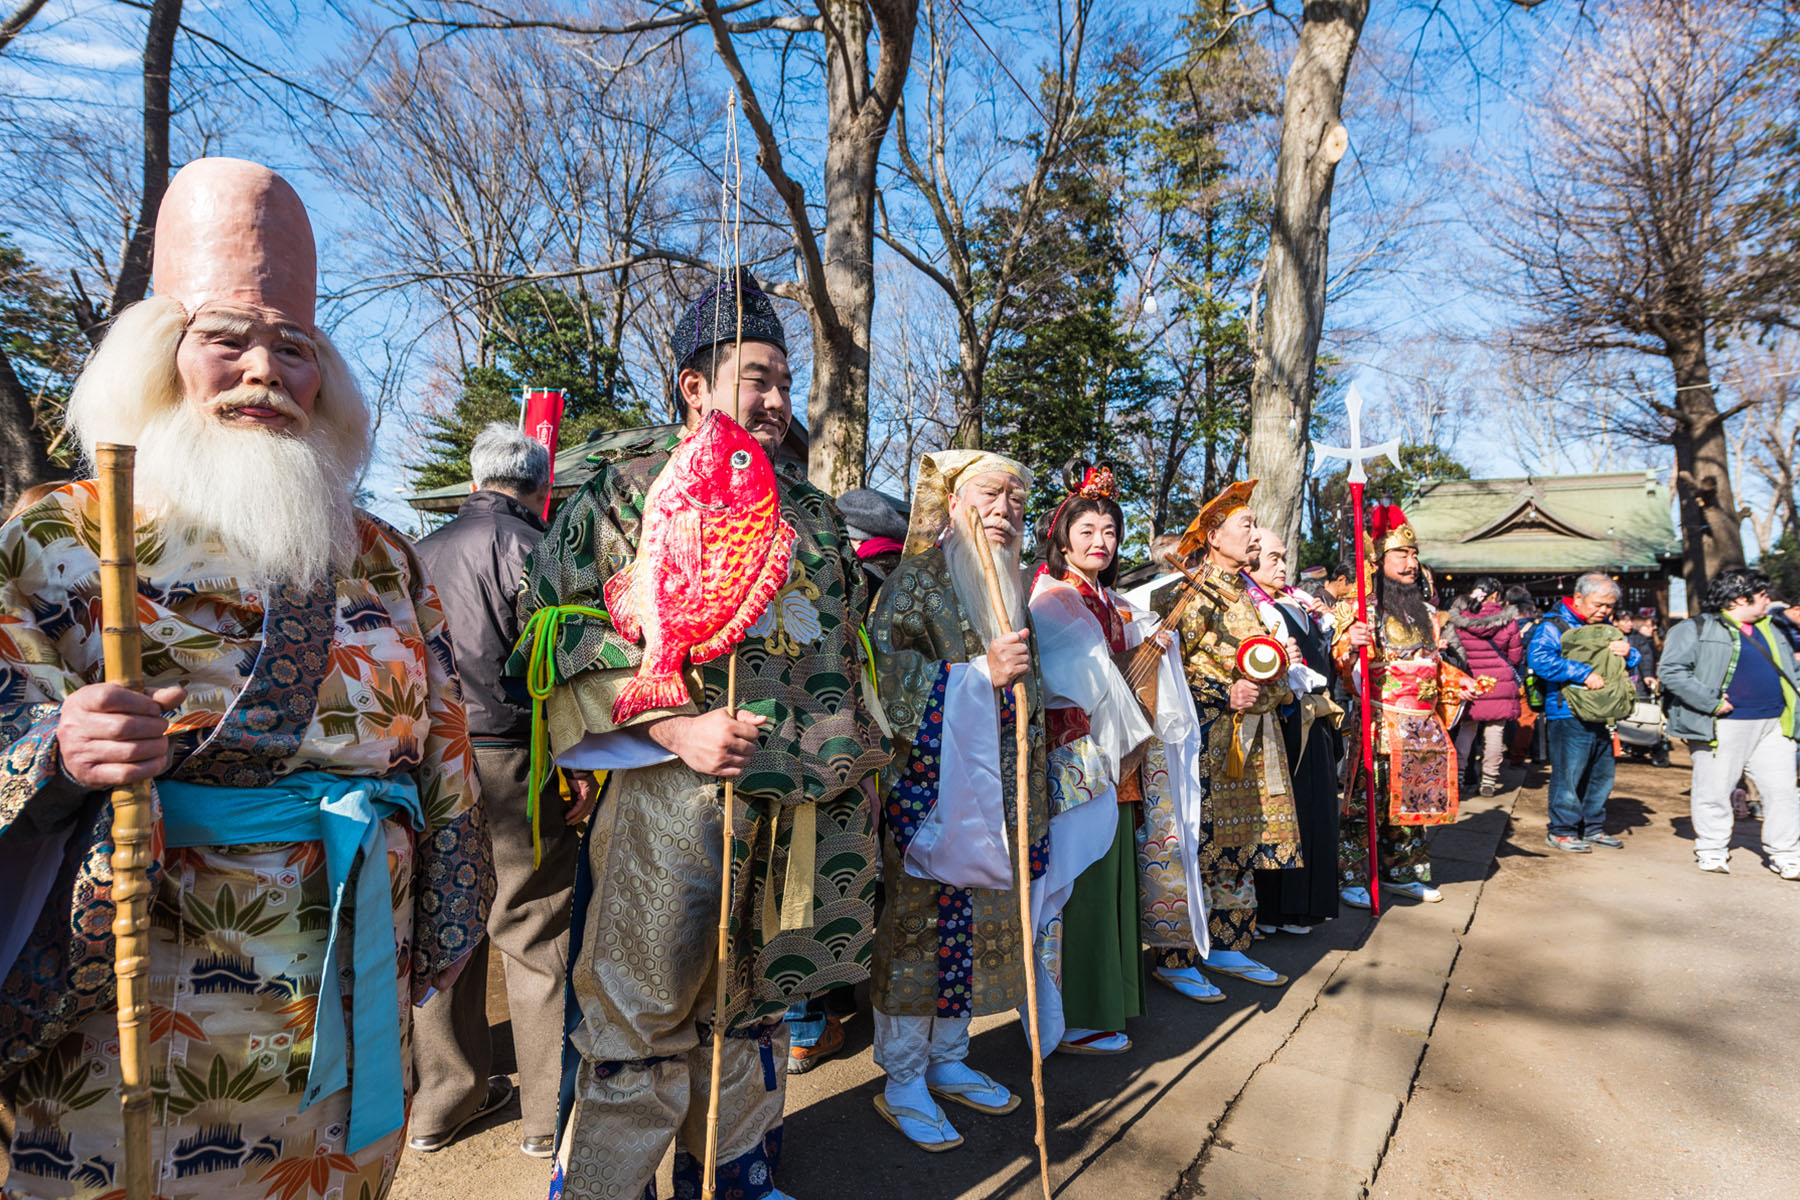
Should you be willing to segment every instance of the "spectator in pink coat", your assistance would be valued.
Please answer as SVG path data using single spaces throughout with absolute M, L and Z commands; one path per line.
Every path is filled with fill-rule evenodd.
M 1475 698 L 1455 732 L 1455 745 L 1466 776 L 1475 742 L 1480 738 L 1480 795 L 1491 796 L 1497 791 L 1508 722 L 1518 716 L 1521 692 L 1519 671 L 1524 651 L 1523 640 L 1512 613 L 1502 604 L 1501 585 L 1493 578 L 1482 578 L 1471 588 L 1468 610 L 1451 615 L 1450 623 L 1463 644 L 1471 673 L 1490 677 L 1496 681 L 1492 691 Z

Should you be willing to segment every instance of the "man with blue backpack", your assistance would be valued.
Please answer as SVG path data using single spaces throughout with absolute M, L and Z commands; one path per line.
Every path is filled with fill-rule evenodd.
M 1548 794 L 1549 830 L 1546 841 L 1551 848 L 1572 853 L 1588 853 L 1596 846 L 1622 849 L 1623 841 L 1604 832 L 1605 807 L 1613 786 L 1615 767 L 1610 696 L 1571 696 L 1575 693 L 1631 692 L 1625 672 L 1637 663 L 1638 654 L 1610 623 L 1620 593 L 1616 581 L 1595 571 L 1578 577 L 1572 596 L 1557 603 L 1533 628 L 1527 640 L 1526 664 L 1532 679 L 1527 685 L 1543 688 L 1546 747 L 1551 766 Z M 1568 640 L 1566 635 L 1590 626 L 1596 628 Z

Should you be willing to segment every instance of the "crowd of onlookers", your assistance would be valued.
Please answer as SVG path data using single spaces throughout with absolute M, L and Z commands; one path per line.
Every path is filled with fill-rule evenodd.
M 1465 778 L 1487 796 L 1497 791 L 1502 763 L 1548 762 L 1549 846 L 1572 854 L 1624 845 L 1605 825 L 1617 754 L 1639 750 L 1657 765 L 1668 765 L 1672 743 L 1684 743 L 1692 760 L 1691 813 L 1698 867 L 1726 874 L 1735 819 L 1758 817 L 1766 865 L 1785 879 L 1800 880 L 1800 801 L 1796 797 L 1796 699 L 1800 694 L 1800 609 L 1774 596 L 1767 575 L 1738 567 L 1719 572 L 1706 589 L 1698 615 L 1663 627 L 1654 608 L 1622 612 L 1619 583 L 1600 572 L 1579 576 L 1569 594 L 1540 607 L 1529 591 L 1482 578 L 1451 600 L 1445 612 L 1442 652 L 1458 667 L 1495 680 L 1494 689 L 1470 703 L 1453 730 Z

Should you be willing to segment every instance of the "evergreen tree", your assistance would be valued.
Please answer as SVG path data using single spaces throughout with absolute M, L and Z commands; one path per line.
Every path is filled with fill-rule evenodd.
M 1792 529 L 1784 530 L 1771 547 L 1762 554 L 1757 566 L 1771 578 L 1773 595 L 1791 604 L 1800 603 L 1800 536 Z
M 1239 475 L 1248 431 L 1249 395 L 1256 361 L 1247 323 L 1250 284 L 1266 252 L 1270 205 L 1265 184 L 1233 156 L 1245 125 L 1276 112 L 1277 81 L 1266 54 L 1244 40 L 1215 5 L 1199 4 L 1182 25 L 1187 52 L 1179 64 L 1158 74 L 1140 106 L 1137 175 L 1144 180 L 1140 202 L 1163 235 L 1153 287 L 1165 331 L 1158 340 L 1159 366 L 1171 376 L 1167 402 L 1157 405 L 1150 420 L 1151 518 L 1157 530 L 1181 526 L 1198 506 Z
M 458 398 L 447 412 L 431 416 L 425 439 L 429 457 L 413 469 L 413 479 L 421 490 L 451 485 L 470 479 L 469 452 L 482 427 L 493 421 L 516 422 L 520 417 L 522 388 L 559 388 L 565 391 L 565 412 L 558 442 L 562 447 L 578 444 L 595 431 L 626 428 L 646 423 L 648 412 L 622 367 L 620 356 L 605 343 L 601 316 L 585 295 L 546 285 L 514 287 L 499 298 L 493 325 L 482 338 L 482 361 L 462 368 Z
M 1427 481 L 1471 479 L 1469 468 L 1446 450 L 1432 443 L 1404 442 L 1398 449 L 1400 465 L 1397 469 L 1384 458 L 1367 462 L 1368 478 L 1365 490 L 1365 505 L 1370 507 L 1386 500 L 1403 506 Z M 1350 503 L 1347 465 L 1316 481 L 1315 511 L 1320 521 L 1296 558 L 1300 565 L 1330 565 L 1354 553 L 1352 537 L 1354 513 Z
M 1135 124 L 1131 62 L 1116 60 L 1054 167 L 1036 230 L 1021 250 L 1031 265 L 1008 324 L 997 341 L 986 376 L 987 417 L 984 423 L 986 444 L 1031 466 L 1035 475 L 1032 510 L 1045 511 L 1063 494 L 1062 465 L 1073 457 L 1111 464 L 1127 501 L 1142 495 L 1146 485 L 1141 457 L 1131 453 L 1133 436 L 1142 430 L 1150 401 L 1165 386 L 1148 369 L 1144 348 L 1121 320 L 1118 284 L 1129 264 L 1117 230 L 1128 198 L 1123 185 Z M 977 248 L 984 273 L 992 270 L 987 247 L 1002 244 L 1011 210 L 999 205 L 987 213 L 986 229 L 993 232 Z
M 8 235 L 0 231 L 0 417 L 8 427 L 0 443 L 0 467 L 8 501 L 27 485 L 71 468 L 74 452 L 67 439 L 57 446 L 64 406 L 89 349 L 67 296 L 15 246 Z

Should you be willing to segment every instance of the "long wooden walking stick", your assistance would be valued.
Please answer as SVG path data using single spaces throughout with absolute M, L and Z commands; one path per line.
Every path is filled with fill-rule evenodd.
M 713 1013 L 713 1040 L 702 1188 L 702 1200 L 714 1200 L 716 1193 L 718 1138 L 723 1059 L 722 1048 L 726 1032 L 724 1022 L 729 964 L 727 950 L 733 875 L 733 838 L 732 825 L 735 802 L 735 780 L 727 777 L 724 782 L 722 812 L 722 875 L 717 936 L 715 1002 Z M 737 656 L 734 650 L 728 661 L 726 707 L 735 720 Z
M 1012 684 L 1016 751 L 1015 878 L 1025 950 L 1025 973 L 1035 1121 L 1035 1135 L 1043 1199 L 1052 1200 L 1048 1163 L 1038 997 L 1035 970 L 1036 960 L 1035 931 L 1031 917 L 1029 854 L 1029 778 L 1030 756 L 1026 686 L 1022 681 Z M 966 509 L 967 533 L 974 541 L 983 570 L 996 629 L 1009 631 L 1012 623 L 1001 593 L 997 571 L 986 545 L 986 534 L 980 514 L 971 506 Z
M 152 1165 L 150 1145 L 151 1091 L 149 1077 L 148 979 L 151 817 L 148 780 L 112 790 L 112 854 L 116 987 L 121 1064 L 125 1200 L 152 1200 Z M 100 578 L 103 618 L 103 650 L 106 681 L 134 690 L 142 690 L 141 637 L 136 608 L 135 520 L 133 495 L 134 447 L 102 443 L 96 449 L 100 510 Z
M 723 1061 L 724 1024 L 727 993 L 729 919 L 733 888 L 733 816 L 735 808 L 735 778 L 724 780 L 722 804 L 722 871 L 715 967 L 716 980 L 709 1095 L 702 1183 L 702 1200 L 715 1200 L 718 1151 L 718 1134 Z M 733 231 L 731 271 L 736 308 L 731 376 L 733 421 L 740 420 L 740 382 L 743 312 L 742 280 L 739 275 L 739 235 L 741 228 L 741 158 L 738 152 L 736 117 L 736 91 L 727 94 L 727 159 L 736 166 L 737 210 Z M 736 720 L 738 654 L 734 645 L 727 663 L 726 711 Z M 720 250 L 724 258 L 724 221 L 729 199 L 730 179 L 722 182 Z M 717 341 L 713 342 L 714 376 L 717 380 Z M 714 299 L 714 326 L 717 333 L 718 302 Z
M 1339 458 L 1349 463 L 1347 476 L 1353 503 L 1358 622 L 1367 624 L 1367 572 L 1364 547 L 1365 529 L 1364 491 L 1367 478 L 1364 460 L 1385 455 L 1398 468 L 1398 441 L 1394 439 L 1368 447 L 1363 443 L 1360 416 L 1362 399 L 1354 382 L 1349 385 L 1345 400 L 1349 423 L 1350 446 L 1342 448 L 1313 441 L 1314 453 L 1321 458 Z M 1369 888 L 1372 914 L 1380 916 L 1379 857 L 1375 789 L 1373 710 L 1378 701 L 1376 684 L 1371 674 L 1371 657 L 1367 646 L 1359 648 L 1358 658 L 1363 682 L 1363 698 L 1359 708 L 1369 853 Z

